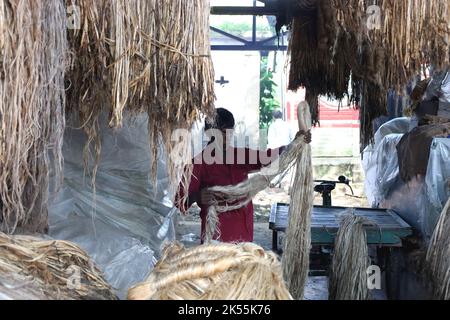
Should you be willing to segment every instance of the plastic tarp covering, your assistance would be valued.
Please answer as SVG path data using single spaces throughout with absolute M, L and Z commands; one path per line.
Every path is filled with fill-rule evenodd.
M 426 187 L 428 198 L 433 209 L 432 212 L 441 212 L 447 200 L 450 196 L 450 139 L 440 138 L 435 138 L 431 146 L 431 151 L 427 169 L 426 180 Z M 436 224 L 439 217 L 439 214 L 433 218 L 432 224 Z
M 146 115 L 125 122 L 123 128 L 114 131 L 106 127 L 107 121 L 104 115 L 100 122 L 106 124 L 100 130 L 102 143 L 101 160 L 97 174 L 95 193 L 91 185 L 91 178 L 84 175 L 82 156 L 86 138 L 82 130 L 72 129 L 80 126 L 76 122 L 68 123 L 64 138 L 64 181 L 61 189 L 52 196 L 49 209 L 50 236 L 56 239 L 72 241 L 81 246 L 94 260 L 104 272 L 106 280 L 116 289 L 120 298 L 126 298 L 127 291 L 131 286 L 144 280 L 148 275 L 159 256 L 161 247 L 165 241 L 173 241 L 175 237 L 173 221 L 163 239 L 158 239 L 157 234 L 166 216 L 173 206 L 172 202 L 173 194 L 167 190 L 168 184 L 164 161 L 158 160 L 157 184 L 155 188 L 150 177 L 150 152 L 148 140 Z
M 450 176 L 450 139 L 434 138 L 431 148 L 426 177 L 417 177 L 406 183 L 400 180 L 396 147 L 404 133 L 397 133 L 384 134 L 380 131 L 390 131 L 385 127 L 377 131 L 378 143 L 366 148 L 363 157 L 363 167 L 366 175 L 365 186 L 365 192 L 372 207 L 381 207 L 395 210 L 402 218 L 422 234 L 427 242 L 431 236 L 443 207 L 450 194 L 448 184 Z M 398 123 L 391 127 L 399 128 Z M 387 127 L 394 123 L 387 123 Z
M 449 118 L 450 120 L 450 72 L 448 72 L 443 82 L 441 88 L 441 94 L 439 98 L 440 102 L 439 103 L 439 108 L 438 115 L 444 117 Z
M 373 207 L 378 207 L 398 178 L 399 176 L 398 159 L 397 157 L 396 146 L 404 134 L 391 134 L 384 137 L 380 144 L 375 146 L 370 146 L 365 149 L 362 163 L 365 173 L 365 190 L 369 203 Z
M 437 72 L 432 76 L 431 80 L 428 85 L 423 98 L 424 101 L 428 101 L 440 96 L 440 93 L 443 82 L 446 76 L 446 72 Z
M 366 147 L 364 151 L 362 164 L 365 172 L 365 189 L 367 198 L 372 207 L 377 207 L 384 198 L 392 185 L 397 178 L 399 173 L 396 146 L 404 134 L 411 130 L 412 124 L 410 118 L 397 118 L 383 124 L 377 131 L 374 138 L 375 143 Z
M 389 134 L 403 134 L 409 132 L 415 125 L 412 123 L 410 118 L 406 117 L 402 117 L 400 118 L 396 118 L 387 122 L 380 127 L 375 134 L 374 139 L 375 145 L 379 145 L 382 140 Z
M 439 108 L 438 115 L 440 116 L 450 118 L 450 72 L 439 72 L 434 75 L 427 88 L 424 98 L 425 101 L 431 100 L 432 98 L 437 97 L 439 100 Z

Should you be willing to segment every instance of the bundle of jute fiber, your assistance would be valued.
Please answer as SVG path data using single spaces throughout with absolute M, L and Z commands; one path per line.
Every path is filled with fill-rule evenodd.
M 59 299 L 76 299 L 117 299 L 112 289 L 103 278 L 101 273 L 83 250 L 73 243 L 63 241 L 49 240 L 28 236 L 10 236 L 0 233 L 0 298 L 15 299 Z
M 367 237 L 364 225 L 374 224 L 366 218 L 351 213 L 343 216 L 340 225 L 335 241 L 334 251 L 329 281 L 329 300 L 368 300 L 370 296 L 368 286 L 367 272 L 370 265 L 370 259 L 368 253 Z
M 66 112 L 68 120 L 75 112 L 79 117 L 79 127 L 84 131 L 88 139 L 84 149 L 83 156 L 84 167 L 87 173 L 92 156 L 94 160 L 92 172 L 93 185 L 95 182 L 97 166 L 100 160 L 101 146 L 99 131 L 99 117 L 102 111 L 111 105 L 112 83 L 111 68 L 107 68 L 114 62 L 107 41 L 110 37 L 108 32 L 112 1 L 98 0 L 66 0 L 66 7 L 78 10 L 79 16 L 73 13 L 73 27 L 67 29 L 67 35 L 71 57 L 69 66 L 66 71 L 65 79 L 67 83 Z M 91 150 L 93 145 L 95 150 Z
M 209 30 L 209 1 L 205 0 L 165 0 L 161 1 L 151 0 L 99 0 L 66 0 L 67 5 L 73 4 L 81 8 L 81 29 L 68 31 L 70 43 L 73 53 L 72 66 L 67 78 L 70 83 L 69 98 L 69 109 L 79 113 L 80 123 L 88 137 L 85 153 L 85 167 L 89 166 L 91 143 L 94 147 L 94 164 L 92 173 L 94 177 L 99 159 L 101 145 L 98 133 L 98 119 L 102 110 L 110 110 L 110 125 L 113 129 L 122 126 L 123 112 L 126 110 L 133 114 L 144 112 L 148 114 L 148 123 L 149 142 L 152 148 L 152 176 L 156 178 L 156 166 L 160 151 L 159 144 L 164 144 L 169 178 L 173 185 L 177 185 L 179 180 L 177 174 L 191 158 L 186 151 L 190 140 L 175 141 L 180 151 L 174 149 L 173 134 L 176 129 L 190 129 L 195 121 L 203 114 L 209 116 L 213 114 L 214 90 L 214 77 L 210 53 Z
M 181 244 L 176 243 L 167 247 L 163 252 L 162 257 L 146 281 L 130 289 L 127 297 L 131 300 L 292 300 L 283 280 L 280 263 L 275 255 L 252 243 L 204 245 L 189 249 L 185 249 Z
M 379 49 L 383 52 L 383 56 L 376 64 L 375 73 L 382 72 L 381 77 L 384 88 L 394 88 L 400 91 L 414 77 L 421 73 L 424 65 L 433 65 L 438 70 L 447 66 L 450 61 L 450 3 L 446 0 L 429 1 L 425 0 L 408 0 L 400 1 L 380 0 L 376 1 L 364 0 L 334 0 L 329 3 L 337 10 L 337 19 L 340 25 L 346 33 L 360 34 L 359 40 L 357 44 L 359 48 L 365 40 L 369 40 L 372 45 L 373 54 Z
M 289 217 L 283 254 L 282 261 L 284 279 L 286 280 L 289 290 L 295 299 L 303 299 L 304 294 L 304 290 L 309 268 L 309 256 L 311 240 L 311 215 L 313 207 L 313 200 L 314 196 L 313 185 L 311 146 L 306 144 L 296 160 L 296 169 L 293 183 L 291 187 L 291 197 L 289 209 Z M 309 129 L 311 122 L 308 103 L 302 102 L 299 106 L 299 128 Z
M 260 192 L 271 185 L 279 183 L 285 175 L 298 159 L 310 156 L 308 152 L 309 146 L 305 143 L 303 134 L 296 138 L 276 160 L 266 167 L 263 167 L 259 173 L 252 176 L 248 179 L 236 185 L 224 186 L 215 186 L 207 189 L 212 196 L 213 200 L 208 209 L 205 238 L 205 242 L 210 242 L 215 237 L 220 239 L 220 234 L 218 229 L 219 215 L 222 213 L 238 209 L 246 206 Z M 309 108 L 307 102 L 302 102 L 299 107 L 299 117 L 300 129 L 306 132 L 308 128 L 303 120 L 306 116 L 306 123 L 310 123 Z M 303 152 L 306 152 L 304 157 Z
M 427 251 L 426 260 L 433 284 L 435 296 L 437 299 L 450 300 L 450 198 L 449 198 L 441 214 L 440 218 L 432 236 L 430 244 Z
M 408 0 L 402 1 L 380 0 L 317 0 L 317 9 L 301 12 L 287 24 L 291 27 L 289 88 L 294 91 L 303 85 L 313 95 L 327 95 L 340 100 L 346 95 L 350 97 L 355 92 L 349 90 L 349 80 L 357 91 L 374 92 L 375 98 L 366 99 L 367 94 L 363 94 L 365 106 L 361 120 L 363 126 L 362 143 L 364 148 L 371 140 L 373 135 L 372 122 L 378 116 L 386 113 L 386 97 L 389 90 L 393 89 L 402 95 L 406 86 L 431 65 L 438 70 L 443 70 L 450 62 L 450 2 L 446 0 Z
M 53 154 L 55 176 L 60 178 L 62 169 L 62 138 L 65 125 L 64 110 L 65 101 L 64 84 L 64 72 L 67 58 L 66 15 L 64 4 L 61 0 L 35 1 L 30 0 L 0 0 L 0 230 L 12 234 L 18 227 L 29 232 L 45 232 L 48 227 L 46 206 L 49 180 L 49 152 Z
M 318 0 L 316 10 L 304 12 L 294 18 L 291 25 L 291 35 L 289 47 L 289 57 L 290 61 L 289 78 L 289 90 L 295 90 L 305 86 L 310 96 L 326 95 L 335 99 L 341 100 L 348 94 L 348 90 L 351 72 L 350 65 L 346 62 L 347 56 L 339 53 L 348 45 L 349 39 L 338 27 L 334 10 L 330 5 L 329 1 L 325 0 Z M 314 123 L 319 122 L 318 111 L 318 106 L 315 104 L 310 104 Z

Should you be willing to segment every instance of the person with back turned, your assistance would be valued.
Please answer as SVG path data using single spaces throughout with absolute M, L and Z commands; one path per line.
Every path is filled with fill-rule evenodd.
M 273 112 L 273 117 L 274 121 L 272 123 L 269 127 L 268 134 L 268 148 L 272 149 L 287 145 L 291 143 L 294 139 L 289 123 L 288 123 L 283 120 L 283 116 L 281 111 L 277 110 Z

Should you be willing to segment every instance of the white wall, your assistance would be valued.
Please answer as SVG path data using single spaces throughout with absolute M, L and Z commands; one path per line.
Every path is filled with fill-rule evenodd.
M 216 108 L 224 108 L 233 113 L 236 123 L 236 127 L 235 134 L 238 141 L 242 141 L 245 136 L 249 137 L 247 144 L 254 148 L 258 145 L 259 133 L 259 108 L 260 76 L 260 56 L 259 52 L 229 51 L 213 51 L 212 56 L 215 72 L 215 77 L 217 81 L 222 76 L 230 83 L 222 85 L 216 83 L 215 88 L 215 92 L 217 97 Z M 243 143 L 238 143 L 237 147 L 243 147 Z

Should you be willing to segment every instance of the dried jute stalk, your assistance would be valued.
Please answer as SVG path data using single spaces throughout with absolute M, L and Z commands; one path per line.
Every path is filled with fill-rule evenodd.
M 450 198 L 449 198 L 442 212 L 437 225 L 433 233 L 427 253 L 426 259 L 431 277 L 433 281 L 434 292 L 437 299 L 450 300 Z
M 253 243 L 204 245 L 189 249 L 185 249 L 181 244 L 175 243 L 164 249 L 162 257 L 146 281 L 130 289 L 127 297 L 131 300 L 256 300 L 292 300 L 283 280 L 279 261 L 274 253 L 266 251 Z
M 343 216 L 340 225 L 335 241 L 334 252 L 330 274 L 329 287 L 329 300 L 368 300 L 370 297 L 368 286 L 368 279 L 367 272 L 370 265 L 370 259 L 368 253 L 367 237 L 364 225 L 373 225 L 373 222 L 363 217 L 351 213 Z

